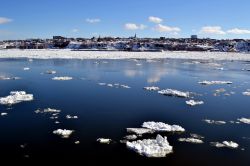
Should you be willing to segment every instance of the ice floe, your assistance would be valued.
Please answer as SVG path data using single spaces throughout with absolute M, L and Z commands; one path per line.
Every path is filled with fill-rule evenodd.
M 0 98 L 0 104 L 5 105 L 10 105 L 15 104 L 26 101 L 32 101 L 33 99 L 33 94 L 28 94 L 24 91 L 11 91 L 9 96 L 3 97 Z
M 61 136 L 63 138 L 69 138 L 70 136 L 74 131 L 73 130 L 61 129 L 56 129 L 58 130 L 54 130 L 53 133 L 54 134 Z
M 74 143 L 76 144 L 80 144 L 80 141 L 75 141 Z
M 65 76 L 61 77 L 53 77 L 52 80 L 62 81 L 66 81 L 74 79 L 73 78 L 68 76 Z
M 78 116 L 76 116 L 66 115 L 66 119 L 78 119 Z
M 128 133 L 133 133 L 139 135 L 147 134 L 151 134 L 154 133 L 154 130 L 150 129 L 142 128 L 128 128 L 126 129 Z
M 205 81 L 207 80 L 199 82 L 198 81 L 199 84 L 204 85 L 220 85 L 227 84 L 231 84 L 234 82 L 228 81 Z
M 163 89 L 165 90 L 158 91 L 158 93 L 163 95 L 170 96 L 180 97 L 185 98 L 189 98 L 190 96 L 190 92 L 184 92 L 172 89 Z
M 246 96 L 250 96 L 250 89 L 249 89 L 246 91 L 241 93 Z
M 0 115 L 3 116 L 7 116 L 9 114 L 5 112 L 2 112 Z
M 129 140 L 133 140 L 137 139 L 137 136 L 135 135 L 128 135 L 124 137 L 124 139 Z
M 98 85 L 102 86 L 106 86 L 112 88 L 123 88 L 128 89 L 132 87 L 129 86 L 124 84 L 114 83 L 115 84 L 109 83 L 98 83 Z
M 213 124 L 220 125 L 226 124 L 226 122 L 224 121 L 218 121 L 206 119 L 203 120 L 203 121 L 209 124 Z
M 157 132 L 185 132 L 185 129 L 182 127 L 178 125 L 171 125 L 161 122 L 155 122 L 151 121 L 153 122 L 144 122 L 142 125 L 142 127 L 153 130 Z
M 48 70 L 44 73 L 49 74 L 56 74 L 56 71 L 54 70 Z
M 169 143 L 167 139 L 167 137 L 162 137 L 161 135 L 157 135 L 156 139 L 147 139 L 139 140 L 131 142 L 126 142 L 126 144 L 127 148 L 132 150 L 141 155 L 148 157 L 164 157 L 168 154 L 173 152 L 173 148 Z
M 17 80 L 22 78 L 19 77 L 10 77 L 4 76 L 0 76 L 0 80 Z
M 105 138 L 98 138 L 97 141 L 98 142 L 102 144 L 109 144 L 113 141 L 111 139 Z
M 179 138 L 178 141 L 183 142 L 193 143 L 196 144 L 200 144 L 204 143 L 203 140 L 195 138 L 190 137 L 192 138 Z
M 201 105 L 205 103 L 202 101 L 188 100 L 190 101 L 186 101 L 186 104 L 192 106 Z
M 204 139 L 204 136 L 198 135 L 199 134 L 190 133 L 190 135 L 192 138 L 203 139 Z
M 225 148 L 235 149 L 239 147 L 239 146 L 236 142 L 230 141 L 223 141 L 222 143 L 218 142 L 210 142 L 210 145 L 213 146 L 218 147 L 216 148 L 220 148 L 227 147 Z
M 54 115 L 52 116 L 55 116 L 62 111 L 60 110 L 49 108 L 47 108 L 43 110 L 42 109 L 38 109 L 34 112 L 37 113 L 53 113 Z
M 250 124 L 250 118 L 241 118 L 237 119 L 239 122 L 247 124 Z
M 152 91 L 159 91 L 160 89 L 160 88 L 155 86 L 151 86 L 150 87 L 146 87 L 142 88 L 145 90 Z
M 24 67 L 23 70 L 26 71 L 31 69 L 28 67 Z

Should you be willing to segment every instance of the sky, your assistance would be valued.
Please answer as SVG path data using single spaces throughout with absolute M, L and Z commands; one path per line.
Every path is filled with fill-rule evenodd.
M 127 37 L 136 35 L 139 37 L 174 37 L 176 38 L 189 37 L 194 34 L 198 35 L 201 38 L 215 38 L 219 39 L 244 38 L 250 39 L 250 16 L 249 12 L 250 0 L 0 0 L 0 40 L 13 39 L 42 38 L 52 38 L 52 36 L 59 35 L 67 37 L 87 37 L 100 36 Z

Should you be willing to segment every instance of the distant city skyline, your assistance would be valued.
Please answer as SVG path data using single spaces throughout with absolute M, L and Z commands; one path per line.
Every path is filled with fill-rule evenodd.
M 250 39 L 250 24 L 248 20 L 250 20 L 249 10 L 250 0 L 241 0 L 240 3 L 236 0 L 209 0 L 205 1 L 197 0 L 151 0 L 139 1 L 129 0 L 125 1 L 117 0 L 107 0 L 103 1 L 93 0 L 55 0 L 51 1 L 47 0 L 39 1 L 26 0 L 22 1 L 18 0 L 4 0 L 1 2 L 0 19 L 0 40 L 15 39 L 38 38 L 51 38 L 56 35 L 61 35 L 67 37 L 84 37 L 88 38 L 94 36 L 100 36 L 127 37 L 132 36 L 136 33 L 138 37 L 167 37 L 182 38 L 189 37 L 194 34 L 202 38 L 230 39 L 237 38 Z

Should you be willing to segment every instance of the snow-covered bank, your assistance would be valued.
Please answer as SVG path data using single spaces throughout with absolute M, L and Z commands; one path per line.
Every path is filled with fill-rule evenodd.
M 164 58 L 181 59 L 197 59 L 206 60 L 210 59 L 219 60 L 250 60 L 250 54 L 240 53 L 235 53 L 213 52 L 186 52 L 182 51 L 176 52 L 168 51 L 170 52 L 135 52 L 113 51 L 72 51 L 68 49 L 58 50 L 45 49 L 39 50 L 33 49 L 35 50 L 25 50 L 12 49 L 8 50 L 0 50 L 0 58 L 22 58 L 45 59 L 58 59 L 56 58 L 65 59 L 128 59 L 132 58 L 143 59 L 160 59 Z

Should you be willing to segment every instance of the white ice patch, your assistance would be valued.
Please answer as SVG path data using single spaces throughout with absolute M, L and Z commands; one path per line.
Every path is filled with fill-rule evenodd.
M 203 120 L 203 121 L 209 124 L 213 124 L 220 125 L 226 124 L 226 122 L 224 121 L 218 121 L 206 119 Z
M 24 67 L 23 70 L 26 71 L 31 69 L 28 67 Z
M 56 74 L 56 71 L 52 70 L 48 70 L 44 73 L 49 74 Z
M 69 138 L 70 136 L 73 132 L 73 130 L 61 129 L 56 129 L 58 130 L 54 130 L 53 133 L 54 134 L 61 136 L 63 138 Z
M 98 138 L 97 141 L 98 142 L 102 144 L 110 144 L 112 140 L 107 138 Z
M 32 101 L 33 99 L 33 95 L 31 94 L 26 94 L 26 92 L 24 91 L 11 91 L 9 96 L 3 97 L 0 98 L 0 104 L 6 105 L 10 105 L 15 104 L 26 101 Z
M 196 144 L 200 144 L 204 143 L 201 139 L 193 138 L 179 138 L 178 141 L 183 142 L 193 143 Z
M 78 116 L 76 116 L 66 115 L 66 119 L 78 119 Z
M 189 98 L 190 96 L 190 92 L 184 92 L 172 89 L 167 89 L 159 91 L 158 92 L 158 93 L 163 95 L 170 96 L 180 97 L 185 98 Z
M 102 86 L 106 86 L 112 88 L 123 88 L 128 89 L 132 87 L 129 86 L 124 84 L 114 83 L 115 84 L 107 83 L 98 83 L 98 85 Z
M 10 77 L 4 76 L 0 76 L 0 80 L 17 80 L 22 78 L 19 77 Z
M 159 91 L 160 89 L 161 88 L 154 86 L 150 86 L 152 87 L 144 87 L 143 89 L 150 91 Z
M 150 129 L 142 128 L 127 128 L 127 132 L 129 133 L 133 133 L 139 135 L 147 134 L 151 134 L 155 132 L 154 131 Z
M 204 136 L 203 136 L 196 134 L 191 133 L 190 135 L 192 138 L 203 139 L 204 139 Z
M 220 148 L 227 147 L 225 148 L 235 149 L 239 147 L 240 146 L 236 143 L 232 141 L 223 141 L 222 143 L 218 142 L 210 142 L 211 146 L 216 146 L 214 147 Z
M 238 118 L 240 119 L 236 119 L 242 123 L 249 124 L 250 124 L 250 118 Z
M 171 125 L 160 122 L 144 122 L 142 125 L 142 127 L 147 128 L 153 130 L 157 132 L 185 132 L 185 129 L 182 127 L 178 125 Z
M 246 96 L 250 96 L 250 90 L 248 90 L 246 91 L 241 93 Z
M 0 114 L 2 115 L 0 116 L 7 116 L 9 114 L 5 112 L 4 112 Z
M 39 109 L 36 110 L 35 113 L 53 113 L 53 116 L 55 116 L 62 111 L 60 110 L 49 108 L 47 108 L 43 110 Z
M 137 136 L 135 135 L 128 135 L 124 137 L 124 139 L 129 140 L 133 140 L 137 139 Z
M 231 84 L 234 82 L 228 81 L 205 81 L 207 80 L 199 82 L 198 81 L 199 84 L 204 85 L 220 85 L 227 84 Z
M 205 103 L 202 101 L 188 100 L 190 101 L 186 101 L 186 104 L 192 106 L 201 105 Z
M 74 79 L 73 78 L 68 76 L 65 76 L 61 77 L 53 77 L 52 80 L 62 81 L 66 81 Z
M 131 149 L 132 150 L 141 155 L 148 157 L 164 157 L 168 154 L 173 152 L 173 148 L 169 143 L 166 136 L 164 139 L 161 135 L 157 135 L 156 139 L 147 139 L 139 140 L 131 142 L 128 141 L 126 144 L 127 148 Z

